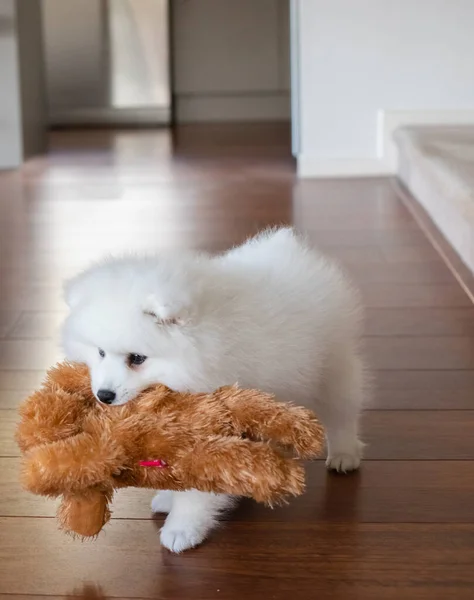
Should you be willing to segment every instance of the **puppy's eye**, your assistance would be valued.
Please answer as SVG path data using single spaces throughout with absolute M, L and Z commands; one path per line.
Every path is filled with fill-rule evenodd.
M 133 353 L 132 353 L 128 355 L 127 360 L 129 366 L 137 366 L 142 364 L 146 361 L 147 357 L 146 356 Z
M 105 351 L 99 348 L 98 351 L 100 357 L 103 358 L 105 357 Z

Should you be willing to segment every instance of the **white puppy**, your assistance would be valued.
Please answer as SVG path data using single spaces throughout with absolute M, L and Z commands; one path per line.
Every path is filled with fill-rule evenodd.
M 326 428 L 328 447 L 327 468 L 345 471 L 359 468 L 362 444 L 358 440 L 358 421 L 365 394 L 363 365 L 359 348 L 361 317 L 359 297 L 338 268 L 313 250 L 289 228 L 265 232 L 242 246 L 216 257 L 195 253 L 145 258 L 110 259 L 85 271 L 66 285 L 66 299 L 71 311 L 63 327 L 63 344 L 68 359 L 87 363 L 90 368 L 94 393 L 101 402 L 122 405 L 152 383 L 161 382 L 174 389 L 195 392 L 209 392 L 220 386 L 236 382 L 245 387 L 255 387 L 314 409 Z M 169 513 L 161 532 L 161 543 L 176 553 L 200 544 L 216 524 L 218 515 L 233 503 L 229 496 L 190 492 L 160 492 L 151 503 L 153 511 Z

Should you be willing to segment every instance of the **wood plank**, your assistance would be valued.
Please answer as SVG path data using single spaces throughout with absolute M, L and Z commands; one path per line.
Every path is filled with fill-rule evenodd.
M 390 246 L 382 244 L 381 253 L 385 260 L 387 262 L 391 264 L 414 264 L 435 262 L 439 260 L 439 256 L 435 249 L 430 245 L 423 246 L 421 245 L 411 245 L 409 244 L 397 246 Z
M 375 410 L 366 412 L 363 416 L 363 436 L 368 445 L 365 453 L 367 458 L 378 460 L 474 460 L 474 446 L 471 442 L 471 434 L 474 429 L 474 411 L 382 411 Z M 19 451 L 14 441 L 14 432 L 18 417 L 15 410 L 1 410 L 0 415 L 0 457 L 19 457 Z
M 421 247 L 433 251 L 433 247 L 429 242 L 421 231 L 416 229 L 400 229 L 382 232 L 376 229 L 371 229 L 351 231 L 329 230 L 314 229 L 313 223 L 305 223 L 304 228 L 306 233 L 318 247 L 325 249 L 347 247 L 372 247 L 376 246 L 380 248 Z M 440 257 L 436 254 L 436 263 Z
M 29 391 L 15 390 L 0 391 L 0 410 L 5 409 L 17 409 L 23 400 L 25 400 L 29 394 Z
M 458 586 L 451 586 L 444 592 L 440 591 L 440 586 L 434 585 L 416 585 L 416 600 L 472 600 L 472 592 L 469 587 L 464 590 L 460 590 Z M 373 586 L 364 586 L 364 600 L 400 600 L 400 594 L 415 594 L 414 586 L 399 586 L 382 590 L 375 585 Z M 101 587 L 92 585 L 84 585 L 75 589 L 73 595 L 61 596 L 47 596 L 50 600 L 71 600 L 75 599 L 90 600 L 106 600 Z M 319 600 L 345 600 L 347 597 L 344 591 L 333 591 L 330 586 L 326 592 L 317 591 Z M 44 600 L 46 596 L 29 595 L 15 595 L 13 599 L 10 594 L 0 594 L 0 600 Z M 171 595 L 159 597 L 165 600 L 174 600 L 177 598 L 171 590 Z M 130 597 L 125 598 L 126 597 L 114 597 L 114 600 L 135 600 Z M 279 596 L 273 595 L 272 598 L 279 600 Z M 410 596 L 402 596 L 407 598 Z
M 11 594 L 68 595 L 85 584 L 100 584 L 103 596 L 174 599 L 191 598 L 200 600 L 267 597 L 277 599 L 296 598 L 394 598 L 392 591 L 386 596 L 385 591 L 395 587 L 400 597 L 416 598 L 418 589 L 440 592 L 439 598 L 449 598 L 452 593 L 474 589 L 474 572 L 471 567 L 474 560 L 474 524 L 319 524 L 231 523 L 214 534 L 211 542 L 184 557 L 174 556 L 159 548 L 155 523 L 144 521 L 113 521 L 106 532 L 96 542 L 83 544 L 59 532 L 51 519 L 29 519 L 1 518 L 0 525 L 6 541 L 1 556 L 3 576 L 1 592 Z
M 378 265 L 372 264 L 359 264 L 350 266 L 349 271 L 355 281 L 362 285 L 365 283 L 388 284 L 415 284 L 419 285 L 428 284 L 456 284 L 455 278 L 446 266 L 438 261 L 433 263 L 417 264 L 382 264 Z
M 383 231 L 392 231 L 403 229 L 416 229 L 407 213 L 399 213 L 375 215 L 369 211 L 360 211 L 359 213 L 351 214 L 347 206 L 342 206 L 337 212 L 336 210 L 331 214 L 326 214 L 320 207 L 310 211 L 305 211 L 300 215 L 296 215 L 295 221 L 296 225 L 303 224 L 303 230 L 305 219 L 317 220 L 317 224 L 316 231 L 332 230 L 345 231 L 363 231 L 369 229 Z
M 53 596 L 54 595 L 43 596 L 35 595 L 15 594 L 12 598 L 12 595 L 0 593 L 0 600 L 45 600 L 46 597 L 50 600 L 106 600 L 99 585 L 88 585 L 86 584 L 81 587 L 76 588 L 71 595 Z M 115 597 L 114 600 L 134 600 L 132 597 Z
M 366 337 L 363 343 L 369 358 L 369 363 L 373 369 L 396 370 L 427 370 L 474 369 L 474 339 L 467 337 L 395 337 Z
M 473 305 L 398 198 L 389 179 L 294 181 L 287 124 L 187 126 L 171 139 L 166 131 L 141 132 L 87 131 L 54 133 L 55 153 L 29 161 L 20 172 L 0 174 L 0 410 L 0 448 L 0 597 L 37 600 L 44 597 L 93 599 L 142 597 L 167 599 L 314 598 L 337 600 L 462 599 L 474 597 L 474 501 L 474 426 Z M 273 512 L 246 500 L 202 548 L 176 557 L 159 547 L 158 530 L 164 519 L 149 519 L 150 491 L 128 490 L 117 496 L 113 523 L 95 543 L 80 544 L 56 531 L 55 503 L 22 492 L 18 482 L 18 450 L 13 440 L 18 402 L 42 381 L 44 370 L 60 355 L 57 338 L 63 279 L 107 252 L 195 248 L 220 251 L 267 226 L 291 222 L 308 233 L 310 239 L 342 261 L 361 287 L 368 304 L 367 341 L 375 372 L 375 399 L 361 421 L 368 455 L 359 474 L 346 477 L 327 474 L 322 460 L 308 464 L 308 493 Z M 111 216 L 104 231 L 103 215 Z
M 329 474 L 320 460 L 307 465 L 307 489 L 304 495 L 291 501 L 289 505 L 270 510 L 249 500 L 245 500 L 231 519 L 236 520 L 264 522 L 268 521 L 314 523 L 344 522 L 363 523 L 445 523 L 474 522 L 474 461 L 377 461 L 365 460 L 359 472 L 347 475 Z
M 14 434 L 17 422 L 18 422 L 18 414 L 16 410 L 0 410 L 0 457 L 19 456 L 19 450 L 14 440 Z
M 360 287 L 362 292 L 365 305 L 369 308 L 446 308 L 473 307 L 469 298 L 457 284 L 439 284 L 433 285 L 415 284 L 371 283 L 362 283 Z
M 474 461 L 377 461 L 365 460 L 359 473 L 345 476 L 328 473 L 322 461 L 307 463 L 307 490 L 301 497 L 291 500 L 288 505 L 271 509 L 249 500 L 242 501 L 236 510 L 224 516 L 222 520 L 247 522 L 316 523 L 325 522 L 402 523 L 406 522 L 429 523 L 474 523 Z M 54 517 L 57 505 L 56 501 L 31 494 L 22 490 L 19 483 L 19 458 L 0 458 L 0 516 L 21 517 L 25 516 Z M 154 493 L 149 490 L 128 489 L 117 492 L 112 505 L 114 519 L 151 519 L 150 503 Z
M 416 390 L 424 391 L 445 390 L 454 392 L 462 390 L 472 390 L 474 393 L 474 370 L 452 370 L 448 371 L 440 370 L 436 371 L 428 370 L 390 370 L 377 370 L 376 375 L 377 388 L 380 390 L 397 390 L 401 391 Z
M 29 371 L 34 370 L 46 370 L 53 364 L 61 359 L 61 352 L 57 343 L 51 340 L 4 340 L 0 342 L 0 370 L 25 370 Z
M 0 309 L 11 311 L 17 310 L 22 311 L 29 310 L 33 311 L 37 310 L 52 311 L 65 311 L 65 306 L 60 289 L 47 285 L 34 286 L 30 285 L 16 289 L 12 286 L 7 289 L 2 291 L 0 298 Z M 50 268 L 56 264 L 60 264 L 63 259 L 53 254 L 48 257 L 46 264 Z M 34 268 L 38 266 L 35 263 Z M 32 258 L 30 262 L 34 262 Z
M 2 475 L 0 482 L 0 516 L 16 516 L 55 517 L 58 501 L 35 495 L 25 491 L 21 487 L 19 479 L 20 469 L 20 461 L 18 457 L 10 458 L 0 457 L 0 471 Z M 128 489 L 118 491 L 113 503 L 113 518 L 148 519 L 152 517 L 150 505 L 154 492 L 150 490 Z
M 435 309 L 425 308 L 396 309 L 370 308 L 366 310 L 365 335 L 372 336 L 453 336 L 474 337 L 474 307 L 468 308 Z
M 325 252 L 329 257 L 342 263 L 350 268 L 353 265 L 374 265 L 378 266 L 385 265 L 386 261 L 379 246 L 372 247 L 356 246 L 354 247 L 344 247 L 330 248 Z
M 474 389 L 464 389 L 453 391 L 442 389 L 420 390 L 415 389 L 405 390 L 391 390 L 378 389 L 376 381 L 377 373 L 375 376 L 375 388 L 372 392 L 372 397 L 369 405 L 369 409 L 388 410 L 466 410 L 474 410 Z
M 59 340 L 59 328 L 64 319 L 64 313 L 59 312 L 41 311 L 23 311 L 15 324 L 10 330 L 8 336 L 9 339 L 38 339 Z
M 20 311 L 16 310 L 0 310 L 0 339 L 4 337 L 11 331 L 15 324 L 18 320 L 20 316 Z
M 368 459 L 389 460 L 474 460 L 474 445 L 471 438 L 474 425 L 474 411 L 369 411 L 364 414 L 362 424 L 364 441 L 368 444 L 365 453 Z
M 369 408 L 385 409 L 389 410 L 394 409 L 418 410 L 429 409 L 457 410 L 474 409 L 474 370 L 436 370 L 380 370 L 373 373 L 374 386 L 373 398 Z
M 44 377 L 45 371 L 43 370 L 4 370 L 0 370 L 0 391 L 17 390 L 24 390 L 31 391 L 40 385 Z

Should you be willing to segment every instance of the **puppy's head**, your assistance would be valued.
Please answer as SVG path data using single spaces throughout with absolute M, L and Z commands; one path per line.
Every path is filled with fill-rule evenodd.
M 91 268 L 66 284 L 66 301 L 69 307 L 69 314 L 63 326 L 62 337 L 66 357 L 70 360 L 86 363 L 90 369 L 93 392 L 98 400 L 107 404 L 123 404 L 154 383 L 162 382 L 172 387 L 178 364 L 193 345 L 190 335 L 195 314 L 193 310 L 194 304 L 190 292 L 192 280 L 184 263 L 165 266 L 150 259 L 117 259 Z

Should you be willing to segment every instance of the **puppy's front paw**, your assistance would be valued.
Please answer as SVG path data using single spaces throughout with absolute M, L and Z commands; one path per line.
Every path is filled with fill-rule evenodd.
M 167 514 L 171 511 L 172 507 L 173 496 L 173 492 L 168 490 L 164 490 L 157 493 L 153 499 L 151 503 L 151 509 L 153 513 Z
M 340 451 L 330 451 L 326 463 L 328 470 L 331 470 L 344 473 L 353 471 L 358 469 L 360 465 L 364 446 L 358 439 L 350 450 Z
M 336 454 L 327 458 L 326 463 L 328 470 L 330 470 L 344 473 L 356 470 L 359 468 L 361 460 L 360 456 L 353 454 Z
M 160 537 L 161 544 L 170 551 L 176 553 L 180 553 L 184 551 L 195 547 L 201 544 L 206 538 L 210 528 L 198 523 L 184 522 L 179 525 L 173 522 L 169 523 L 165 522 L 165 524 L 161 530 Z

